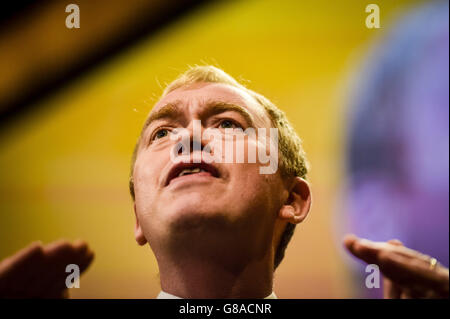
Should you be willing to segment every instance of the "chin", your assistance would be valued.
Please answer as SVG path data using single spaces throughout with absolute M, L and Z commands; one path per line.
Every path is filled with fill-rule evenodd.
M 165 214 L 165 218 L 168 225 L 174 233 L 197 229 L 198 230 L 206 229 L 210 231 L 212 227 L 216 227 L 223 229 L 226 224 L 230 224 L 230 216 L 223 208 L 205 199 L 199 198 L 190 198 L 185 201 L 180 201 L 180 199 L 168 206 Z

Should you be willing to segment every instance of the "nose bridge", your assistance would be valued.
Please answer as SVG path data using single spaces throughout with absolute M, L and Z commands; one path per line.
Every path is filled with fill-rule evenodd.
M 205 124 L 201 122 L 201 118 L 202 106 L 202 101 L 195 99 L 189 101 L 187 108 L 188 118 L 188 122 L 185 128 L 188 132 L 189 136 L 191 150 L 200 150 L 211 141 L 208 139 L 204 140 L 203 133 L 206 128 L 202 126 Z
M 202 104 L 200 100 L 194 99 L 190 99 L 185 102 L 184 117 L 185 122 L 183 124 L 180 131 L 176 130 L 181 137 L 176 144 L 174 144 L 173 152 L 174 156 L 191 156 L 191 160 L 195 163 L 201 162 L 201 155 L 209 141 L 204 139 L 203 136 L 204 129 L 202 121 Z
M 201 139 L 202 131 L 202 125 L 201 120 L 195 117 L 191 117 L 187 127 L 185 128 L 188 130 L 189 136 L 191 140 L 195 138 L 197 139 Z
M 190 112 L 190 119 L 189 117 L 190 122 L 188 124 L 185 128 L 187 131 L 187 136 L 185 136 L 183 143 L 189 145 L 184 146 L 189 148 L 191 152 L 197 151 L 201 151 L 207 143 L 202 137 L 203 129 L 201 121 L 198 117 L 195 112 Z M 188 137 L 188 140 L 185 139 Z
M 190 133 L 191 138 L 193 137 L 194 131 L 197 127 L 195 126 L 199 124 L 195 122 L 200 119 L 200 107 L 199 102 L 195 99 L 189 99 L 186 112 L 187 114 L 187 120 L 188 120 L 186 129 L 188 129 Z

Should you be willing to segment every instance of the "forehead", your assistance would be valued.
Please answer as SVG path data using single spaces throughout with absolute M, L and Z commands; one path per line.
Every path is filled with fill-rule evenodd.
M 254 98 L 242 89 L 225 84 L 219 83 L 196 83 L 178 88 L 169 93 L 160 100 L 157 103 L 150 113 L 150 115 L 156 112 L 167 104 L 177 102 L 181 102 L 181 106 L 187 110 L 199 108 L 200 110 L 209 101 L 223 102 L 240 106 L 247 110 L 251 114 L 254 119 L 255 123 L 266 127 L 270 127 L 270 120 L 262 106 L 258 104 Z

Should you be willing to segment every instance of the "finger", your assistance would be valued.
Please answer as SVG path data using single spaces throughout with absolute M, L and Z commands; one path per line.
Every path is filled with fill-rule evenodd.
M 79 262 L 78 266 L 80 267 L 80 273 L 83 273 L 89 266 L 92 262 L 95 256 L 93 250 L 91 250 L 86 242 L 81 240 L 78 240 L 74 242 L 73 246 L 76 253 L 78 254 L 79 258 Z
M 354 235 L 352 234 L 344 236 L 344 244 L 351 254 L 360 259 L 370 264 L 376 263 L 377 259 L 377 255 L 379 251 L 379 247 L 374 247 L 376 246 L 366 244 L 367 239 L 361 239 Z
M 416 284 L 428 284 L 434 287 L 437 285 L 442 286 L 442 282 L 448 282 L 448 270 L 442 267 L 434 269 L 430 269 L 430 257 L 403 246 L 374 242 L 363 239 L 357 241 L 354 245 L 362 257 L 370 256 L 371 261 L 379 265 L 382 272 L 395 282 L 401 280 L 400 284 L 403 285 L 404 281 Z
M 383 285 L 383 294 L 385 299 L 400 299 L 402 291 L 401 287 L 398 285 L 394 283 L 389 279 L 385 277 L 384 276 Z
M 34 242 L 15 254 L 7 258 L 0 263 L 0 295 L 7 298 L 15 296 L 19 297 L 24 294 L 27 286 L 34 276 L 35 268 L 42 264 L 43 258 L 43 251 L 41 242 Z
M 448 269 L 439 266 L 434 269 L 430 269 L 430 257 L 413 250 L 400 245 L 401 241 L 393 240 L 389 243 L 374 242 L 364 239 L 359 239 L 352 235 L 349 240 L 346 238 L 346 245 L 350 252 L 357 257 L 369 263 L 379 265 L 381 272 L 396 284 L 402 286 L 402 289 L 409 288 L 413 294 L 418 290 L 425 291 L 432 289 L 437 289 L 440 294 L 448 296 Z M 406 294 L 411 295 L 411 293 Z
M 70 264 L 74 264 L 78 266 L 81 273 L 85 271 L 91 263 L 94 258 L 94 252 L 91 250 L 86 242 L 78 240 L 72 244 L 68 242 L 61 243 L 63 245 L 53 246 L 44 249 L 46 255 L 53 259 L 52 264 L 56 266 L 57 265 L 65 269 Z
M 345 247 L 350 250 L 355 242 L 359 239 L 358 238 L 356 235 L 352 234 L 346 234 L 344 237 L 343 242 Z
M 93 259 L 93 253 L 88 247 L 86 243 L 81 241 L 77 241 L 72 244 L 64 240 L 60 240 L 42 247 L 42 243 L 38 242 L 29 245 L 12 256 L 7 258 L 0 263 L 0 297 L 26 298 L 41 297 L 48 291 L 54 291 L 53 287 L 57 286 L 61 288 L 56 293 L 61 294 L 65 288 L 65 268 L 67 264 L 72 263 L 77 264 L 80 268 L 80 273 L 86 270 Z
M 394 283 L 389 279 L 385 277 L 384 278 L 383 284 L 384 292 L 384 298 L 387 299 L 400 299 L 402 294 L 403 290 L 398 284 Z M 392 239 L 387 241 L 390 244 L 398 246 L 403 246 L 403 244 L 400 240 L 396 239 Z
M 403 246 L 403 244 L 400 240 L 396 239 L 393 239 L 386 241 L 390 244 L 398 246 Z
M 87 269 L 93 258 L 93 252 L 89 250 L 87 245 L 85 242 L 77 241 L 73 244 L 65 240 L 60 240 L 44 246 L 45 262 L 45 269 L 42 270 L 30 285 L 29 290 L 36 295 L 50 297 L 61 294 L 66 287 L 65 282 L 68 275 L 66 272 L 67 265 L 72 264 L 76 264 L 80 270 L 80 274 Z
M 403 290 L 405 291 L 402 291 L 400 299 L 410 299 L 412 298 L 410 294 L 407 290 Z
M 69 297 L 69 289 L 66 288 L 62 290 L 49 290 L 44 293 L 41 297 L 41 298 L 46 299 L 68 299 Z
M 361 252 L 361 248 L 359 244 L 360 238 L 353 234 L 346 234 L 343 240 L 344 245 L 350 253 L 351 253 L 356 257 L 361 258 L 365 256 L 366 255 L 362 250 Z
M 67 276 L 70 274 L 65 273 L 61 276 L 57 275 L 53 277 L 51 282 L 49 281 L 47 286 L 45 290 L 45 298 L 68 298 L 68 291 L 66 283 Z M 80 275 L 87 269 L 93 260 L 94 256 L 93 252 L 89 252 L 91 253 L 86 254 L 84 259 L 80 259 L 77 265 L 80 270 Z M 65 293 L 66 290 L 66 295 Z
M 408 287 L 413 292 L 419 291 L 436 290 L 442 294 L 448 294 L 448 285 L 449 281 L 448 276 L 448 272 L 444 272 L 439 269 L 431 269 L 429 267 L 424 267 L 423 262 L 419 258 L 413 259 L 395 253 L 383 251 L 379 255 L 379 260 L 378 264 L 382 273 L 395 283 L 402 286 L 403 288 Z
M 64 254 L 71 250 L 72 246 L 72 245 L 69 241 L 64 239 L 60 239 L 60 240 L 55 241 L 44 246 L 44 251 L 46 255 L 53 255 L 51 254 L 59 255 Z
M 429 268 L 430 257 L 414 250 L 408 248 L 400 245 L 401 242 L 397 240 L 392 240 L 392 243 L 378 242 L 371 241 L 363 238 L 361 239 L 357 238 L 351 246 L 349 250 L 352 254 L 361 259 L 369 263 L 376 263 L 379 254 L 392 252 L 391 253 L 399 255 L 411 260 L 415 260 L 416 262 L 421 263 L 424 268 Z
M 0 270 L 7 270 L 13 266 L 14 268 L 27 266 L 29 259 L 33 259 L 38 257 L 42 255 L 43 250 L 42 249 L 42 243 L 39 241 L 32 243 L 24 248 L 20 250 L 13 255 L 4 259 L 4 260 L 0 262 Z
M 60 256 L 62 252 L 67 253 L 70 249 L 70 243 L 66 240 L 59 240 L 48 244 L 43 247 L 43 251 L 44 257 L 42 262 L 40 265 L 36 265 L 33 278 L 28 285 L 27 292 L 38 298 L 40 298 L 45 292 L 48 287 L 52 285 L 54 280 L 56 268 L 60 268 L 59 262 Z
M 86 252 L 88 249 L 88 245 L 85 241 L 78 239 L 77 241 L 76 239 L 72 245 L 72 246 L 76 251 L 81 252 Z

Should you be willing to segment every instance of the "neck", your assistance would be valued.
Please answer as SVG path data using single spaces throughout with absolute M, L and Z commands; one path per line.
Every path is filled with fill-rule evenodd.
M 263 298 L 268 296 L 272 291 L 273 277 L 273 261 L 270 250 L 265 256 L 258 260 L 235 260 L 232 258 L 227 258 L 227 251 L 221 251 L 220 258 L 216 258 L 213 256 L 202 256 L 191 254 L 177 254 L 176 258 L 158 258 L 158 263 L 160 271 L 161 289 L 166 292 L 182 298 L 191 299 L 213 298 L 217 299 L 224 298 Z

